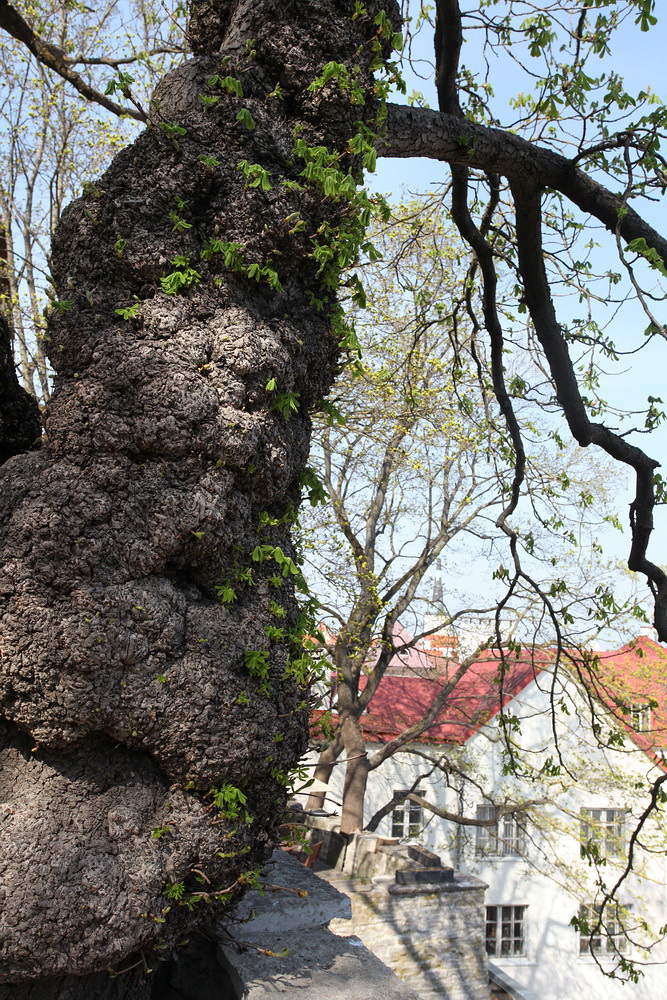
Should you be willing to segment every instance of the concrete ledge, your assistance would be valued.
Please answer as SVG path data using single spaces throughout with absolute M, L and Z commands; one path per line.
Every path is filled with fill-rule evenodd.
M 290 993 L 298 994 L 298 1000 L 420 1000 L 419 995 L 402 984 L 392 972 L 355 937 L 340 938 L 324 927 L 296 935 L 292 933 L 274 933 L 262 939 L 262 946 L 278 951 L 286 946 L 289 950 L 287 956 L 279 958 L 266 957 L 250 950 L 240 951 L 229 945 L 219 945 L 219 961 L 228 969 L 240 1000 L 267 1000 Z
M 250 933 L 254 937 L 267 933 L 272 933 L 277 929 L 292 932 L 327 925 L 333 918 L 348 919 L 351 915 L 351 903 L 349 898 L 327 883 L 319 878 L 288 854 L 282 851 L 275 851 L 270 863 L 262 873 L 261 881 L 268 884 L 267 889 L 249 891 L 233 914 L 235 920 L 246 921 L 254 914 L 251 922 L 243 927 L 239 935 L 244 938 Z M 225 919 L 222 923 L 227 927 L 229 922 Z
M 539 1000 L 536 994 L 523 986 L 489 960 L 488 964 L 489 980 L 492 984 L 499 986 L 513 1000 Z
M 221 924 L 218 935 L 218 960 L 228 974 L 239 1000 L 265 1000 L 298 991 L 298 1000 L 420 1000 L 419 995 L 405 986 L 356 936 L 338 937 L 325 927 L 331 919 L 349 920 L 352 912 L 350 899 L 285 853 L 276 851 L 272 862 L 262 874 L 262 881 L 285 888 L 250 891 L 228 920 Z M 262 952 L 278 953 L 273 957 Z

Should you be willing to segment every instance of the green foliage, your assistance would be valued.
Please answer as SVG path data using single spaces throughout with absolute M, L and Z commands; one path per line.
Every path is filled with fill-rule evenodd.
M 255 122 L 250 111 L 244 107 L 236 114 L 236 120 L 243 124 L 246 129 L 251 130 L 255 129 Z
M 230 95 L 239 98 L 243 98 L 243 90 L 241 82 L 236 78 L 228 75 L 223 77 L 218 74 L 214 74 L 209 78 L 208 83 L 210 87 L 218 87 L 226 92 Z
M 327 399 L 318 401 L 318 409 L 326 418 L 327 425 L 331 427 L 335 425 L 343 427 L 347 424 L 347 420 L 345 416 L 336 405 L 334 400 Z
M 258 188 L 264 191 L 268 191 L 272 189 L 269 172 L 259 164 L 255 163 L 249 163 L 245 158 L 237 164 L 237 169 L 242 172 L 245 178 L 247 188 Z
M 219 786 L 211 788 L 207 794 L 225 819 L 234 820 L 240 820 L 246 825 L 250 825 L 254 820 L 245 807 L 247 803 L 247 796 L 238 788 L 228 783 L 223 783 Z
M 221 603 L 230 604 L 237 600 L 237 596 L 236 592 L 228 582 L 226 582 L 216 586 L 215 591 Z
M 206 95 L 203 94 L 199 95 L 205 111 L 211 110 L 221 99 L 219 95 Z
M 250 676 L 259 681 L 261 693 L 269 695 L 270 691 L 269 677 L 270 671 L 269 652 L 265 650 L 246 650 L 244 658 L 245 665 Z
M 239 243 L 232 241 L 225 241 L 214 238 L 207 238 L 202 249 L 200 254 L 203 259 L 208 261 L 218 254 L 222 255 L 225 266 L 229 267 L 233 270 L 243 270 L 245 266 L 242 256 L 243 247 Z
M 172 224 L 172 230 L 179 233 L 184 232 L 192 228 L 193 225 L 180 218 L 175 210 L 171 210 L 169 214 L 169 218 Z
M 290 576 L 301 577 L 301 570 L 291 558 L 285 554 L 280 546 L 275 546 L 271 544 L 260 544 L 255 547 L 252 553 L 251 557 L 254 562 L 261 563 L 273 561 L 280 567 L 280 572 L 285 579 Z
M 312 467 L 306 467 L 302 473 L 299 480 L 299 485 L 307 491 L 307 495 L 310 505 L 314 507 L 320 504 L 326 504 L 328 500 L 328 494 L 322 482 Z
M 199 160 L 203 163 L 207 170 L 211 170 L 221 165 L 221 161 L 214 155 L 210 154 L 200 154 Z
M 342 95 L 353 105 L 363 105 L 365 101 L 364 93 L 358 78 L 359 72 L 356 66 L 351 74 L 349 69 L 343 64 L 332 61 L 325 64 L 321 73 L 308 87 L 309 92 L 317 92 L 323 89 L 327 84 L 335 82 Z
M 174 271 L 160 279 L 160 285 L 165 294 L 171 296 L 175 296 L 188 287 L 201 281 L 201 274 L 191 266 L 189 257 L 186 255 L 178 255 L 169 262 L 176 267 Z
M 112 78 L 107 84 L 105 91 L 105 95 L 114 95 L 117 91 L 121 93 L 124 98 L 129 98 L 131 93 L 131 85 L 135 82 L 135 78 L 127 72 L 118 68 L 116 77 Z
M 115 313 L 125 320 L 128 321 L 138 316 L 141 304 L 138 300 L 137 302 L 129 306 L 116 309 Z
M 270 405 L 270 409 L 280 414 L 285 420 L 289 419 L 291 415 L 299 410 L 299 393 L 287 392 L 277 392 L 275 396 L 271 401 Z
M 178 138 L 185 136 L 188 130 L 174 122 L 161 122 L 160 125 L 166 136 L 172 143 L 177 150 L 179 147 Z
M 637 254 L 647 260 L 650 265 L 657 270 L 665 277 L 667 277 L 667 268 L 664 261 L 654 248 L 648 246 L 645 239 L 641 238 L 637 238 L 628 243 L 626 250 Z
M 248 263 L 244 258 L 242 245 L 234 241 L 229 242 L 214 238 L 207 238 L 200 253 L 201 258 L 210 262 L 217 254 L 222 256 L 225 266 L 236 272 L 243 273 L 251 280 L 260 281 L 266 284 L 275 291 L 280 292 L 284 290 L 277 271 L 273 267 L 270 257 L 263 265 L 256 262 Z
M 168 883 L 163 890 L 166 897 L 177 902 L 181 900 L 186 892 L 185 883 L 181 881 Z

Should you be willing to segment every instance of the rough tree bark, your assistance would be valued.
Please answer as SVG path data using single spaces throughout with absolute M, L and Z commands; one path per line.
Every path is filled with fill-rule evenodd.
M 284 790 L 279 776 L 305 751 L 303 690 L 284 670 L 297 641 L 266 639 L 276 602 L 284 607 L 283 629 L 295 626 L 297 611 L 290 580 L 275 583 L 275 564 L 254 564 L 250 555 L 259 543 L 290 549 L 288 516 L 297 499 L 309 441 L 309 409 L 328 391 L 340 351 L 330 323 L 335 301 L 312 254 L 314 234 L 337 230 L 347 206 L 303 179 L 304 160 L 293 154 L 295 128 L 307 144 L 341 152 L 343 169 L 356 169 L 346 147 L 358 120 L 374 120 L 371 65 L 378 53 L 374 16 L 383 8 L 399 26 L 394 0 L 367 2 L 368 16 L 356 18 L 353 0 L 191 0 L 190 38 L 194 57 L 164 79 L 154 95 L 152 125 L 114 160 L 106 174 L 64 212 L 54 241 L 52 263 L 57 301 L 48 329 L 48 350 L 58 379 L 46 417 L 47 442 L 39 451 L 16 456 L 0 468 L 0 984 L 0 997 L 60 998 L 143 996 L 141 972 L 102 982 L 89 976 L 159 943 L 169 943 L 210 917 L 215 906 L 201 897 L 192 911 L 164 898 L 165 883 L 184 882 L 185 894 L 229 889 L 232 900 L 245 871 L 261 866 L 272 844 L 272 827 Z M 307 88 L 330 60 L 345 65 L 367 99 L 360 106 L 333 81 L 312 93 Z M 207 792 L 225 785 L 243 790 L 252 824 L 215 807 Z M 285 291 L 247 277 L 248 266 L 270 262 Z M 271 380 L 298 407 L 288 420 L 272 403 Z M 253 184 L 241 161 L 262 165 L 271 186 Z M 246 662 L 247 651 L 269 651 L 268 674 Z M 238 599 L 221 605 L 215 587 L 231 580 Z M 243 99 L 211 79 L 240 79 Z M 200 254 L 214 239 L 225 243 L 226 251 Z M 251 113 L 254 129 L 236 119 L 242 108 Z M 254 586 L 240 575 L 253 566 Z M 135 305 L 125 320 L 116 312 Z

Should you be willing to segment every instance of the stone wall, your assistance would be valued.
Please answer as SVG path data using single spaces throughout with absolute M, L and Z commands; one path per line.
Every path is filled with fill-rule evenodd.
M 456 873 L 452 882 L 438 885 L 398 885 L 391 876 L 376 877 L 369 885 L 356 880 L 345 880 L 345 884 L 335 883 L 349 895 L 352 905 L 352 919 L 331 921 L 331 930 L 340 935 L 356 934 L 369 949 L 393 970 L 406 985 L 417 991 L 424 1000 L 489 1000 L 489 987 L 484 935 L 484 883 L 477 879 Z

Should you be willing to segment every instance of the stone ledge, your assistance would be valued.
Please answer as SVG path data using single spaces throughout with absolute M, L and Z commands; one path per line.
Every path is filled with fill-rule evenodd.
M 338 937 L 325 926 L 332 919 L 351 919 L 351 900 L 284 852 L 275 852 L 272 861 L 262 874 L 262 880 L 291 891 L 250 891 L 233 913 L 234 918 L 245 923 L 222 922 L 218 937 L 218 960 L 230 978 L 237 997 L 241 1000 L 268 1000 L 298 990 L 298 1000 L 420 1000 L 419 994 L 407 987 L 355 936 Z M 279 953 L 286 949 L 285 956 L 267 956 L 262 950 Z M 305 898 L 297 894 L 299 890 L 308 892 Z M 238 944 L 228 940 L 230 934 L 238 940 Z M 254 919 L 248 920 L 254 910 Z
M 293 931 L 327 925 L 333 918 L 346 919 L 351 916 L 351 903 L 349 899 L 328 883 L 319 878 L 288 854 L 282 851 L 275 851 L 271 860 L 261 875 L 261 881 L 280 888 L 267 888 L 261 891 L 251 890 L 233 912 L 235 920 L 244 921 L 254 914 L 251 922 L 243 926 L 240 937 L 257 936 L 279 929 Z M 220 924 L 227 926 L 229 921 L 225 918 Z M 308 893 L 302 896 L 300 892 Z
M 219 960 L 228 970 L 241 1000 L 268 1000 L 297 992 L 299 1000 L 420 1000 L 419 995 L 402 984 L 392 972 L 355 937 L 338 937 L 323 926 L 296 936 L 288 932 L 272 934 L 262 939 L 262 947 L 278 951 L 287 946 L 289 950 L 285 957 L 275 958 L 263 956 L 254 951 L 240 951 L 231 945 L 219 944 Z
M 372 884 L 389 892 L 392 896 L 411 895 L 420 895 L 452 893 L 475 890 L 486 890 L 488 884 L 471 875 L 455 872 L 452 881 L 440 883 L 418 883 L 407 885 L 398 884 L 392 876 L 378 876 L 372 880 Z

